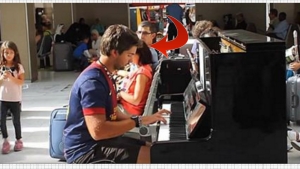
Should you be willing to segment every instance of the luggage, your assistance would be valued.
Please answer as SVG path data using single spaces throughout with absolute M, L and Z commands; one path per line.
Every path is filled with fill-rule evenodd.
M 166 94 L 171 94 L 169 95 L 183 93 L 188 85 L 191 79 L 191 72 L 190 74 L 191 67 L 191 63 L 189 57 L 183 58 L 178 57 L 180 58 L 168 59 L 162 60 L 160 70 L 160 81 L 158 89 L 159 95 Z
M 65 107 L 61 108 L 58 108 L 52 111 L 51 115 L 50 124 L 49 143 L 50 144 L 49 151 L 51 157 L 54 158 L 62 160 L 65 160 L 64 155 L 64 150 L 63 135 L 63 131 L 65 126 L 67 113 L 67 108 Z
M 296 75 L 291 77 L 287 80 L 286 88 L 287 100 L 287 119 L 290 121 L 295 122 L 298 124 L 300 124 L 300 107 L 299 103 L 300 89 L 300 75 Z
M 72 44 L 70 43 L 55 43 L 53 47 L 53 63 L 54 71 L 68 71 L 72 70 L 73 60 L 73 51 Z

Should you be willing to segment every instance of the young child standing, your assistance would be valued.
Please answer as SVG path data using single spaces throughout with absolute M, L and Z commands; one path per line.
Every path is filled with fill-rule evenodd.
M 1 126 L 2 134 L 4 141 L 2 147 L 2 154 L 8 154 L 10 151 L 10 144 L 8 140 L 8 136 L 6 122 L 6 118 L 8 109 L 10 109 L 13 116 L 13 123 L 15 130 L 15 135 L 16 139 L 14 149 L 14 151 L 21 151 L 23 147 L 23 143 L 21 139 L 22 137 L 21 133 L 20 110 L 21 110 L 20 105 L 21 100 L 22 96 L 22 86 L 24 82 L 24 74 L 25 72 L 20 60 L 20 56 L 17 47 L 15 43 L 10 41 L 4 41 L 1 47 L 0 60 L 0 69 L 1 67 L 0 74 L 0 97 L 1 119 Z

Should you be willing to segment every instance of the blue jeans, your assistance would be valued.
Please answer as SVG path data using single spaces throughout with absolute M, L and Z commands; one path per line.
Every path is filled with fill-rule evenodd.
M 291 70 L 286 70 L 286 80 L 289 80 L 287 79 L 291 77 L 294 76 L 294 72 Z

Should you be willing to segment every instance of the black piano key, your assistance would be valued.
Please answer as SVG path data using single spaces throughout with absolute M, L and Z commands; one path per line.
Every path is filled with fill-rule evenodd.
M 170 140 L 183 140 L 187 138 L 185 136 L 181 136 L 171 135 L 170 138 Z

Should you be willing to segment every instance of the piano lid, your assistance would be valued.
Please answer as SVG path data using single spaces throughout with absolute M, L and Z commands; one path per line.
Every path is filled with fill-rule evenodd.
M 224 30 L 219 32 L 219 36 L 228 40 L 234 40 L 247 46 L 249 44 L 251 44 L 256 43 L 254 44 L 263 43 L 285 43 L 283 42 L 285 41 L 274 38 L 273 38 L 263 35 L 255 33 L 240 29 L 236 30 Z

